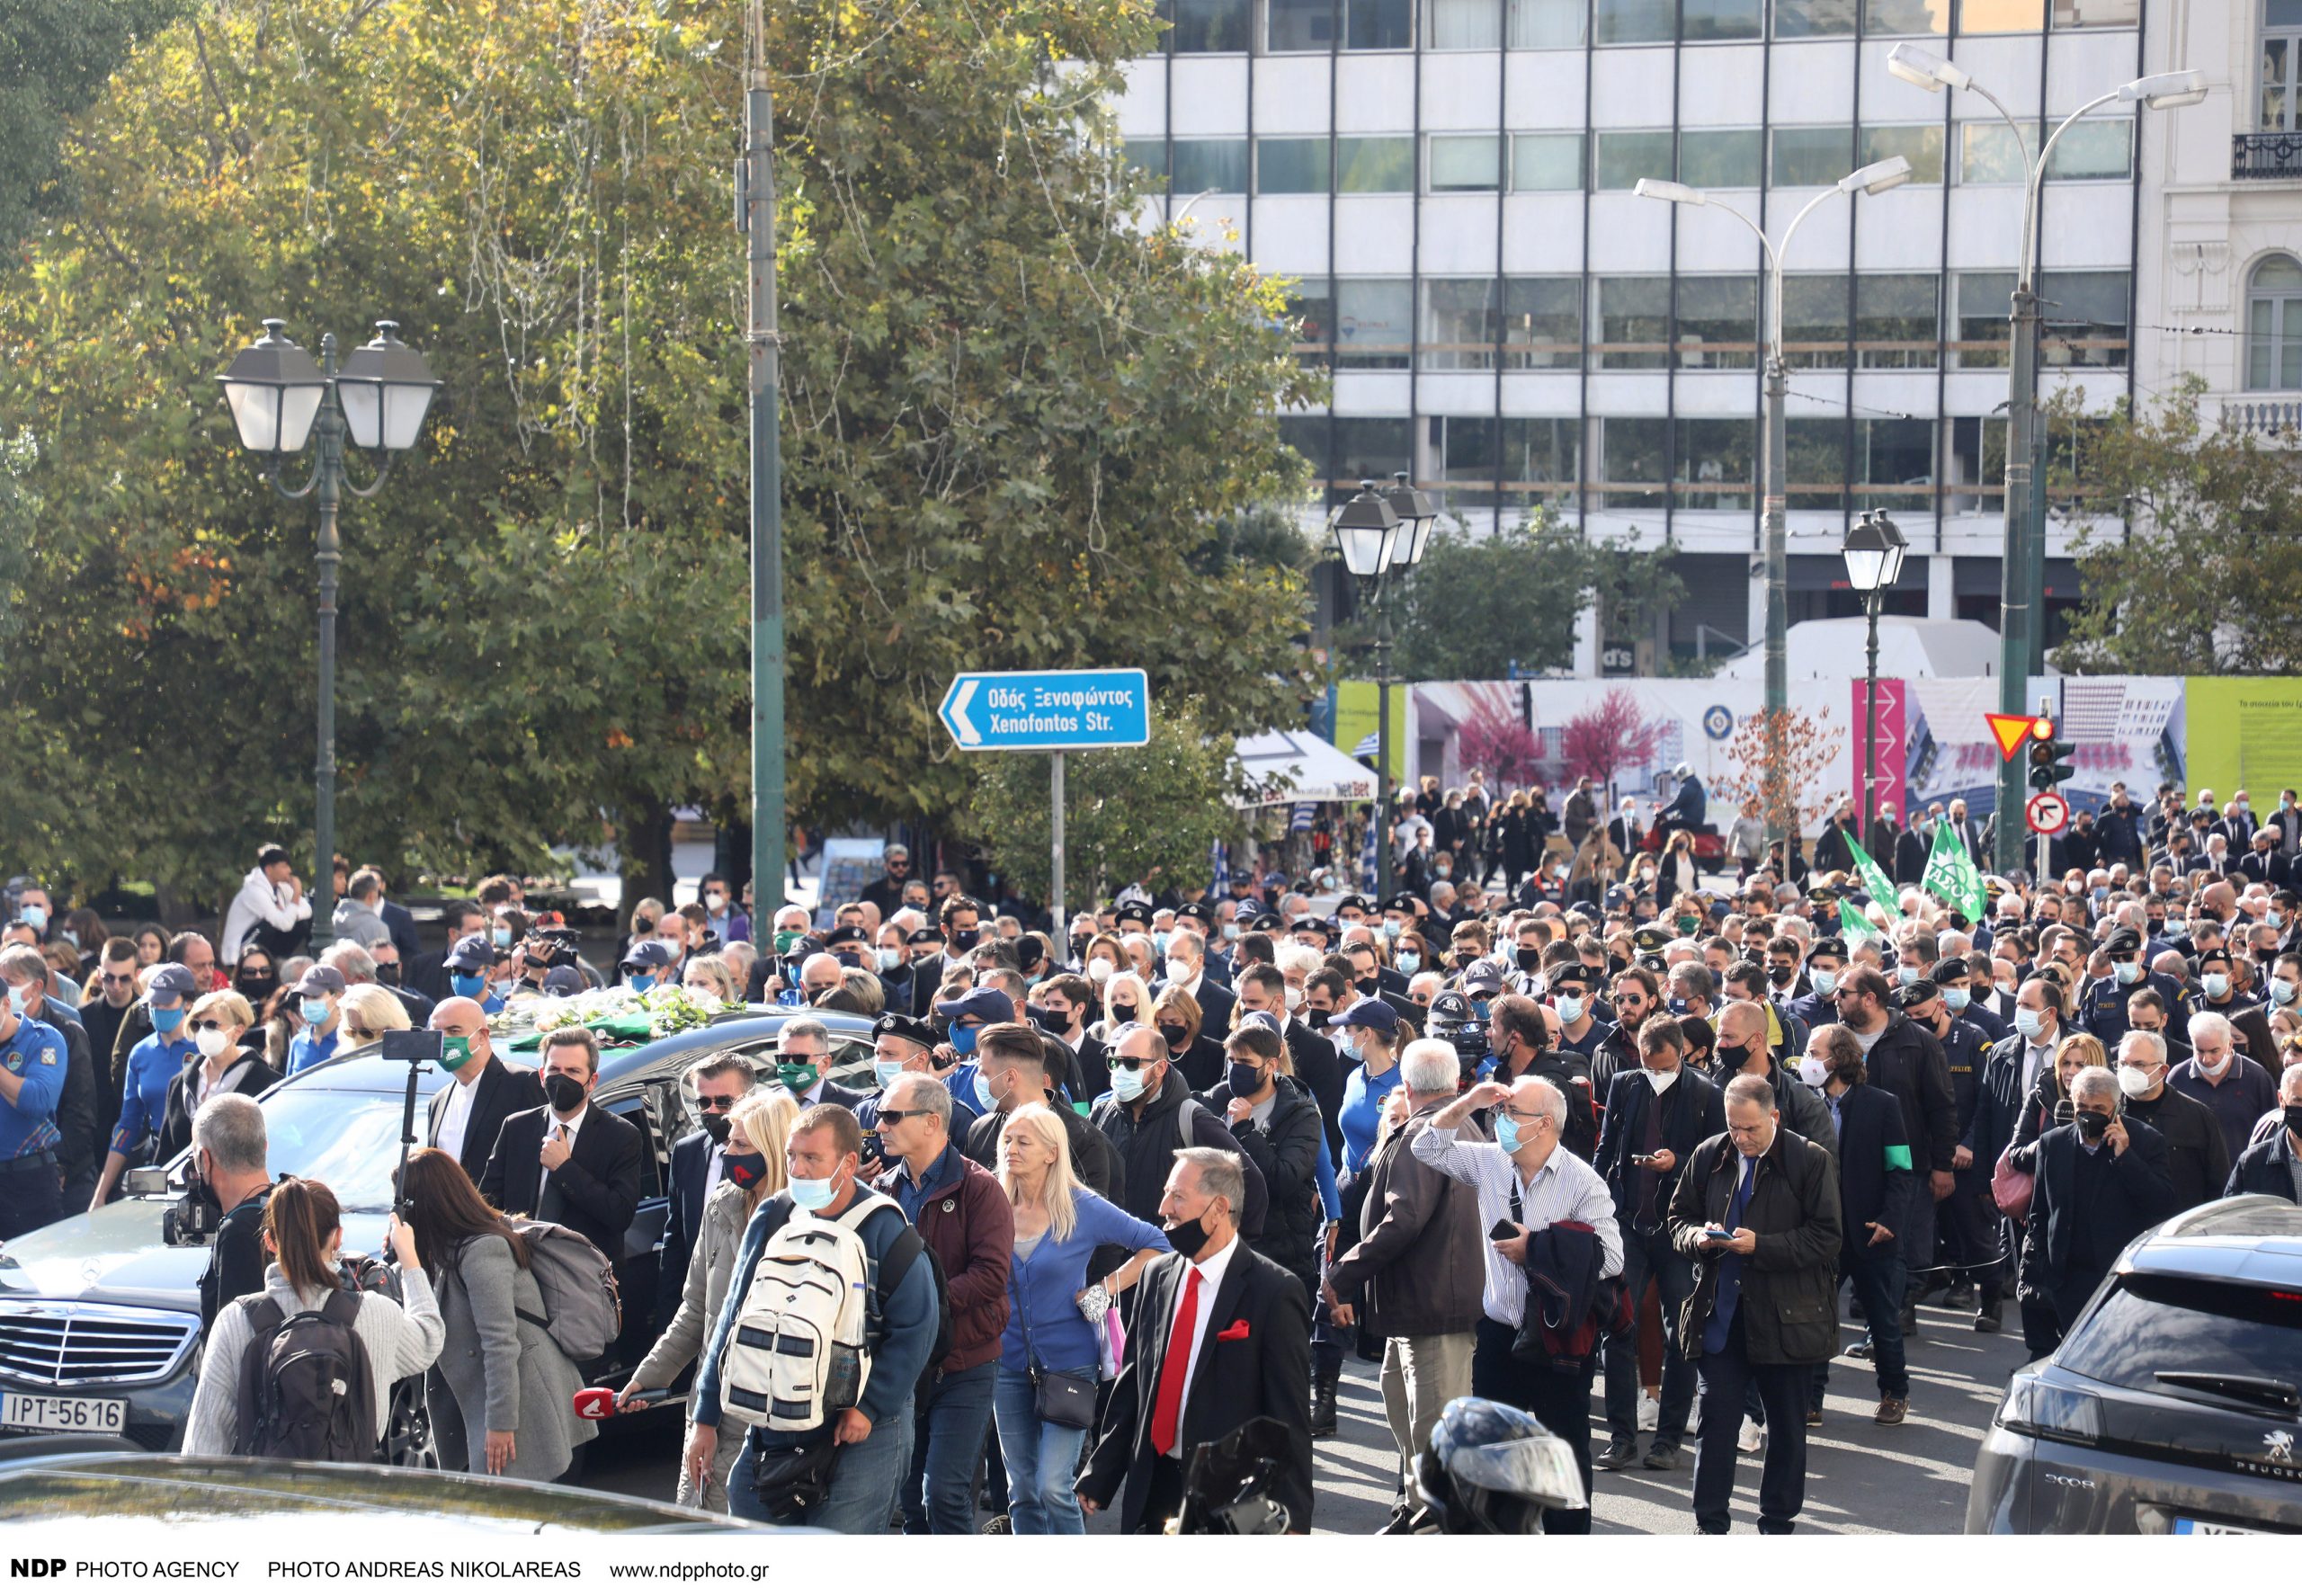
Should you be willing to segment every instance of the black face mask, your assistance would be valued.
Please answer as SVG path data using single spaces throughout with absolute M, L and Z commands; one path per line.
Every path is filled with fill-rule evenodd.
M 376 979 L 382 985 L 396 987 L 399 985 L 401 975 L 401 966 L 397 963 L 389 964 L 380 964 L 376 967 Z
M 2074 1121 L 2083 1136 L 2089 1141 L 2099 1140 L 2106 1132 L 2111 1121 L 2110 1116 L 2097 1110 L 2076 1110 Z
M 267 975 L 260 976 L 240 976 L 236 983 L 237 990 L 253 1003 L 259 1004 L 269 999 L 278 987 L 277 976 Z
M 2283 1119 L 2286 1129 L 2298 1136 L 2302 1136 L 2302 1105 L 2288 1105 L 2283 1110 Z
M 767 1158 L 763 1153 L 754 1152 L 724 1158 L 722 1165 L 725 1176 L 740 1189 L 747 1190 L 758 1184 L 767 1173 Z
M 948 934 L 948 941 L 950 948 L 962 952 L 972 950 L 977 944 L 980 936 L 979 928 L 955 928 Z
M 1374 996 L 1379 989 L 1379 980 L 1378 976 L 1370 976 L 1357 979 L 1353 984 L 1356 989 L 1364 995 Z
M 1135 1019 L 1138 1010 L 1135 1004 L 1114 1003 L 1110 1006 L 1110 1017 L 1114 1022 L 1120 1023 L 1131 1022 Z
M 701 1127 L 714 1146 L 724 1146 L 728 1139 L 730 1126 L 729 1117 L 726 1113 L 706 1112 L 700 1116 Z
M 1521 971 L 1530 974 L 1538 971 L 1540 967 L 1541 950 L 1533 948 L 1518 948 L 1514 953 L 1514 961 Z
M 1730 1073 L 1738 1073 L 1749 1062 L 1753 1050 L 1749 1046 L 1733 1047 L 1720 1046 L 1716 1050 L 1716 1059 Z
M 1776 967 L 1770 968 L 1769 975 L 1771 985 L 1779 987 L 1787 987 L 1794 984 L 1796 976 L 1796 969 L 1790 967 Z
M 1161 1024 L 1158 1028 L 1171 1050 L 1181 1048 L 1184 1044 L 1188 1032 L 1187 1027 L 1180 1022 L 1169 1021 Z
M 575 1111 L 585 1101 L 586 1084 L 563 1074 L 545 1077 L 543 1083 L 548 1101 L 554 1109 L 564 1114 Z
M 1179 1255 L 1186 1259 L 1194 1259 L 1205 1247 L 1210 1238 L 1200 1220 L 1195 1218 L 1166 1225 L 1163 1233 L 1172 1249 Z

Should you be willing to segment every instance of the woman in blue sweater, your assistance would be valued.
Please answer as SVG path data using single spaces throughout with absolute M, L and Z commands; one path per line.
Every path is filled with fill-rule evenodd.
M 995 1392 L 995 1425 L 1010 1486 L 1012 1528 L 1013 1534 L 1085 1534 L 1074 1487 L 1085 1431 L 1044 1422 L 1037 1416 L 1032 1364 L 1093 1383 L 1100 1371 L 1096 1330 L 1083 1310 L 1089 1258 L 1098 1246 L 1114 1244 L 1135 1249 L 1128 1262 L 1095 1284 L 1111 1299 L 1133 1285 L 1149 1260 L 1168 1248 L 1161 1231 L 1135 1218 L 1079 1182 L 1072 1170 L 1064 1117 L 1044 1105 L 1032 1103 L 1010 1115 L 1002 1129 L 997 1177 L 1014 1207 L 1014 1251 L 1008 1288 L 1011 1304 Z
M 1397 1059 L 1406 1044 L 1417 1039 L 1414 1029 L 1386 1001 L 1364 996 L 1328 1020 L 1329 1028 L 1343 1030 L 1342 1056 L 1351 1065 L 1337 1120 L 1345 1143 L 1343 1177 L 1346 1183 L 1369 1164 L 1381 1128 L 1384 1100 L 1402 1081 Z

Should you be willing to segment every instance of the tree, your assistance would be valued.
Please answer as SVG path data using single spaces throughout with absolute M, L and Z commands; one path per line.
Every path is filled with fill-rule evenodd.
M 1186 701 L 1155 708 L 1147 745 L 1067 753 L 1066 773 L 1066 891 L 1072 902 L 1105 901 L 1120 887 L 1138 881 L 1159 886 L 1205 882 L 1213 845 L 1239 833 L 1241 821 L 1230 800 L 1245 788 L 1229 741 L 1213 735 L 1204 707 Z M 969 754 L 979 764 L 976 802 L 967 831 L 1004 879 L 1024 896 L 1044 903 L 1050 887 L 1051 841 L 1049 756 L 1042 754 Z
M 550 847 L 620 840 L 629 862 L 681 803 L 730 820 L 748 807 L 748 528 L 740 240 L 726 226 L 748 6 L 716 0 L 228 0 L 139 49 L 73 129 L 68 165 L 85 199 L 0 281 L 0 411 L 39 439 L 42 534 L 23 579 L 25 629 L 0 655 L 30 717 L 88 762 L 68 812 L 47 833 L 0 805 L 0 849 L 83 881 L 122 872 L 213 889 L 236 878 L 256 842 L 308 839 L 314 695 L 310 510 L 276 505 L 217 406 L 212 377 L 264 311 L 358 338 L 368 315 L 394 316 L 446 383 L 424 441 L 380 499 L 347 506 L 339 691 L 340 834 L 347 853 L 442 869 L 542 864 Z M 1134 226 L 1138 195 L 1103 105 L 1158 24 L 1135 0 L 1001 0 L 977 9 L 810 1 L 770 10 L 781 193 L 790 802 L 795 818 L 949 823 L 969 811 L 972 777 L 933 718 L 959 669 L 1141 664 L 1157 698 L 1195 697 L 1218 732 L 1263 730 L 1299 701 L 1305 584 L 1292 554 L 1241 516 L 1297 486 L 1273 415 L 1315 393 L 1291 358 L 1276 292 L 1235 254 Z
M 1577 622 L 1585 607 L 1632 599 L 1647 610 L 1677 602 L 1684 589 L 1670 567 L 1671 544 L 1641 550 L 1635 532 L 1629 539 L 1591 541 L 1545 506 L 1537 506 L 1511 527 L 1481 537 L 1451 522 L 1434 531 L 1422 559 L 1405 580 L 1398 608 L 1398 669 L 1409 680 L 1489 680 L 1567 667 L 1573 664 Z
M 1715 797 L 1737 811 L 1746 800 L 1760 799 L 1762 817 L 1770 832 L 1804 838 L 1833 808 L 1830 793 L 1816 785 L 1832 766 L 1842 747 L 1842 735 L 1824 722 L 1797 710 L 1761 710 L 1740 719 L 1725 749 L 1726 773 L 1716 779 Z M 1773 717 L 1781 718 L 1783 762 L 1775 764 L 1769 733 Z
M 1461 766 L 1484 771 L 1498 788 L 1522 786 L 1540 780 L 1539 766 L 1544 755 L 1543 741 L 1521 711 L 1518 692 L 1493 682 L 1473 682 L 1465 689 L 1471 707 L 1457 730 Z
M 68 212 L 77 198 L 72 173 L 62 147 L 68 138 L 66 120 L 87 109 L 135 44 L 184 9 L 183 0 L 13 0 L 0 13 L 0 246 L 12 246 L 44 220 Z
M 2073 402 L 2058 396 L 2049 410 L 2050 437 L 2060 433 L 2050 486 L 2059 511 L 2073 520 L 2082 597 L 2054 662 L 2064 671 L 2164 674 L 2292 674 L 2302 671 L 2302 639 L 2290 625 L 2291 596 L 2302 584 L 2302 460 L 2286 442 L 2268 442 L 2204 414 L 2204 381 L 2190 375 L 2154 409 L 2137 413 L 2122 404 L 2107 417 L 2078 417 Z M 2096 518 L 2131 515 L 2132 529 L 2101 530 Z
M 1651 760 L 1660 737 L 1661 723 L 1646 721 L 1641 715 L 1637 696 L 1628 690 L 1617 687 L 1591 707 L 1570 718 L 1561 732 L 1564 776 L 1570 780 L 1587 775 L 1601 788 L 1611 782 L 1619 770 Z

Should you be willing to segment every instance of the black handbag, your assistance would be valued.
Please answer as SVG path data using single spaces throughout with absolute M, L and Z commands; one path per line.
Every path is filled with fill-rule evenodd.
M 1027 1312 L 1022 1318 L 1029 1374 L 1034 1390 L 1034 1413 L 1041 1422 L 1084 1431 L 1094 1426 L 1098 1390 L 1093 1381 L 1046 1368 L 1037 1357 Z M 1021 1299 L 1028 1303 L 1026 1293 Z

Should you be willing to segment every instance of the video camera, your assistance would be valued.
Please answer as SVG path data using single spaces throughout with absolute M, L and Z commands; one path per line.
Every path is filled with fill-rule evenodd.
M 1443 1041 L 1454 1048 L 1459 1060 L 1459 1088 L 1468 1090 L 1478 1078 L 1479 1071 L 1490 1050 L 1486 1022 L 1477 1014 L 1472 1000 L 1459 992 L 1442 992 L 1432 998 L 1428 1012 L 1429 1033 L 1433 1039 Z

